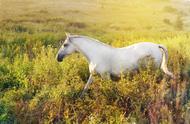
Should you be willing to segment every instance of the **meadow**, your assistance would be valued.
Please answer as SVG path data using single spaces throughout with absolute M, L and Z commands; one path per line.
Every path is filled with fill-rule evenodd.
M 187 20 L 185 20 L 186 14 L 175 6 L 175 2 L 168 0 L 137 0 L 133 1 L 129 0 L 65 0 L 5 0 L 7 1 L 0 0 L 0 124 L 35 124 L 52 123 L 56 124 L 85 123 L 98 124 L 96 123 L 127 124 L 135 123 L 140 124 L 177 124 L 190 123 L 190 35 Z M 122 47 L 130 45 L 134 43 L 145 41 L 159 43 L 164 45 L 168 48 L 169 56 L 168 68 L 175 74 L 176 79 L 172 79 L 150 65 L 145 68 L 141 68 L 137 74 L 133 75 L 123 75 L 119 81 L 103 80 L 100 76 L 96 75 L 94 81 L 83 98 L 78 97 L 89 77 L 88 64 L 85 58 L 81 54 L 76 53 L 66 58 L 62 63 L 58 63 L 56 59 L 56 54 L 60 46 L 60 42 L 65 39 L 65 32 L 82 35 L 86 35 L 97 39 L 114 47 Z

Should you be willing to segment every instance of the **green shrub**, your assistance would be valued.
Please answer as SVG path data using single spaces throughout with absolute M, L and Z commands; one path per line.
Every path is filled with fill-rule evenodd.
M 181 18 L 179 15 L 176 19 L 174 26 L 177 30 L 183 30 L 183 26 L 184 26 L 182 18 Z

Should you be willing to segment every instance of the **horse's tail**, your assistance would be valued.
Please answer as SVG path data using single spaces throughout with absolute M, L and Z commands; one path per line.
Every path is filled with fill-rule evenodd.
M 168 57 L 168 53 L 167 49 L 163 46 L 159 45 L 159 47 L 162 52 L 162 57 L 161 68 L 163 71 L 165 73 L 173 78 L 174 78 L 176 77 L 172 74 L 174 73 L 171 73 L 168 69 L 167 65 Z

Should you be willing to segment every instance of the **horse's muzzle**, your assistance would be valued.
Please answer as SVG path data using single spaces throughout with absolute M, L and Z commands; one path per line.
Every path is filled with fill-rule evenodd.
M 61 54 L 58 54 L 57 56 L 57 60 L 58 62 L 62 62 L 65 55 Z

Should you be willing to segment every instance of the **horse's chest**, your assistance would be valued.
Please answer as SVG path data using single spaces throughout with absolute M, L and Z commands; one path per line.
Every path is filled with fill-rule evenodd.
M 96 64 L 95 71 L 100 74 L 106 73 L 110 71 L 111 67 L 109 62 L 105 61 L 101 61 L 103 62 L 97 62 Z
M 109 71 L 110 69 L 110 67 L 106 64 L 102 64 L 98 65 L 95 69 L 98 73 L 104 73 Z

